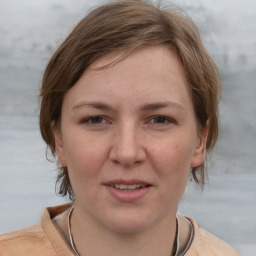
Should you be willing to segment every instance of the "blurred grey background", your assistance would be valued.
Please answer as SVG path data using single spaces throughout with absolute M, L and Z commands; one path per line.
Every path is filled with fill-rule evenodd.
M 193 184 L 189 184 L 180 206 L 180 212 L 197 220 L 201 226 L 230 243 L 245 256 L 255 255 L 256 247 L 256 90 L 256 0 L 217 0 L 213 1 L 197 0 L 177 0 L 171 2 L 182 8 L 193 19 L 200 29 L 202 37 L 206 47 L 220 68 L 223 79 L 223 97 L 220 108 L 221 132 L 219 141 L 213 155 L 209 161 L 209 183 L 203 192 Z M 55 164 L 48 162 L 45 158 L 46 147 L 41 139 L 38 127 L 38 95 L 43 72 L 46 64 L 56 48 L 69 33 L 79 20 L 92 8 L 103 1 L 37 0 L 18 0 L 14 1 L 0 0 L 0 233 L 31 225 L 39 221 L 42 209 L 46 206 L 62 203 L 67 201 L 55 195 L 55 189 L 54 180 L 56 175 Z M 162 1 L 163 5 L 170 1 Z

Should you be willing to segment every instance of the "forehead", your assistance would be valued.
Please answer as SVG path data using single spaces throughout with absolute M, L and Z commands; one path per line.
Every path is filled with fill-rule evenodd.
M 141 72 L 145 73 L 149 69 L 154 72 L 154 75 L 163 76 L 168 74 L 174 78 L 177 77 L 185 84 L 188 84 L 184 70 L 180 60 L 176 53 L 171 49 L 164 45 L 153 46 L 141 47 L 131 52 L 121 51 L 116 51 L 110 52 L 104 55 L 97 59 L 87 68 L 82 76 L 86 76 L 88 77 L 93 75 L 97 76 L 101 76 L 101 71 L 106 74 L 119 71 L 120 72 L 126 72 L 128 74 L 134 73 L 132 74 L 140 77 Z M 135 69 L 131 68 L 131 63 L 134 68 Z
M 175 51 L 166 45 L 157 45 L 153 46 L 145 46 L 139 47 L 133 50 L 129 49 L 125 50 L 118 50 L 109 52 L 100 57 L 93 61 L 93 63 L 85 70 L 103 70 L 116 65 L 121 62 L 125 62 L 129 58 L 130 61 L 134 61 L 136 65 L 140 65 L 140 60 L 142 59 L 148 62 L 148 63 L 160 60 L 160 59 L 163 61 L 170 58 L 174 60 L 177 64 L 183 70 L 182 65 Z
M 66 94 L 63 102 L 71 108 L 85 101 L 106 103 L 114 108 L 135 108 L 139 109 L 142 105 L 155 103 L 168 102 L 173 102 L 184 106 L 184 108 L 193 108 L 188 91 L 187 81 L 182 67 L 179 60 L 175 54 L 165 47 L 156 46 L 144 48 L 134 52 L 121 60 L 115 63 L 122 56 L 123 52 L 116 52 L 102 57 L 95 61 L 84 73 L 78 81 Z M 115 64 L 108 66 L 111 63 Z
M 127 101 L 129 96 L 135 100 L 140 101 L 146 100 L 159 101 L 163 100 L 168 101 L 173 98 L 175 98 L 180 101 L 188 97 L 188 89 L 186 77 L 182 66 L 178 58 L 174 52 L 163 46 L 155 46 L 153 47 L 147 47 L 134 51 L 123 59 L 123 52 L 113 52 L 98 59 L 89 66 L 78 81 L 68 92 L 72 97 L 72 101 L 82 100 L 82 98 L 95 97 L 101 100 L 109 98 Z
M 123 57 L 124 52 L 115 52 L 107 54 L 93 62 L 87 69 L 75 85 L 74 88 L 79 88 L 83 91 L 89 93 L 93 91 L 98 93 L 100 96 L 101 92 L 106 93 L 105 89 L 109 90 L 113 93 L 122 89 L 127 89 L 127 93 L 138 93 L 140 89 L 144 91 L 145 94 L 149 93 L 157 95 L 159 94 L 163 94 L 166 86 L 161 86 L 169 84 L 171 89 L 172 85 L 177 91 L 184 90 L 184 84 L 187 88 L 187 83 L 183 68 L 176 54 L 164 46 L 156 46 L 152 47 L 146 47 L 135 51 L 119 61 L 118 60 Z M 113 66 L 109 64 L 114 63 Z

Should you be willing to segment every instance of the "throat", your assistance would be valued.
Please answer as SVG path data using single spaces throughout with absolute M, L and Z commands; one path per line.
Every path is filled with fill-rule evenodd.
M 114 232 L 106 229 L 102 230 L 95 229 L 95 226 L 87 222 L 83 225 L 86 229 L 82 227 L 80 222 L 75 221 L 76 217 L 71 223 L 71 217 L 75 217 L 76 213 L 74 215 L 71 208 L 59 217 L 64 221 L 58 221 L 57 224 L 58 229 L 64 238 L 75 256 L 92 255 L 122 256 L 139 255 L 156 256 L 154 255 L 163 256 L 169 255 L 171 256 L 175 255 L 176 249 L 174 244 L 169 242 L 175 240 L 176 220 L 172 223 L 170 222 L 171 216 L 150 228 L 137 233 L 126 233 Z M 67 232 L 69 228 L 71 236 Z

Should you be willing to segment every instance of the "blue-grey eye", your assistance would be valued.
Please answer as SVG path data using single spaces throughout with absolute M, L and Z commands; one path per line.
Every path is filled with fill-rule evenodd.
M 163 124 L 170 121 L 170 120 L 163 116 L 156 116 L 158 117 L 154 117 L 152 120 L 152 123 L 158 123 Z
M 87 121 L 89 121 L 93 124 L 97 124 L 102 123 L 104 119 L 102 117 L 98 116 L 94 117 L 92 117 Z

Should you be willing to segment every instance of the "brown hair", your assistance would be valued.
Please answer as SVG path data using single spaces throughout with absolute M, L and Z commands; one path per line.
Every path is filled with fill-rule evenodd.
M 64 95 L 78 80 L 90 64 L 100 57 L 113 51 L 120 51 L 124 52 L 124 57 L 136 49 L 142 47 L 160 45 L 165 45 L 174 51 L 180 59 L 186 75 L 198 124 L 198 131 L 201 132 L 208 121 L 209 129 L 207 148 L 208 153 L 214 146 L 218 136 L 218 103 L 220 96 L 221 82 L 219 74 L 215 64 L 204 48 L 198 30 L 194 24 L 189 18 L 178 12 L 168 9 L 162 10 L 146 2 L 137 0 L 127 0 L 106 4 L 97 8 L 86 16 L 74 29 L 53 55 L 45 71 L 40 94 L 41 98 L 40 123 L 41 135 L 55 157 L 55 144 L 52 124 L 58 127 L 60 122 L 62 103 Z M 57 182 L 60 182 L 59 193 L 64 196 L 68 194 L 70 199 L 74 199 L 74 194 L 69 179 L 67 167 L 60 167 Z M 204 162 L 203 164 L 192 169 L 192 175 L 196 183 L 204 184 L 205 176 Z

